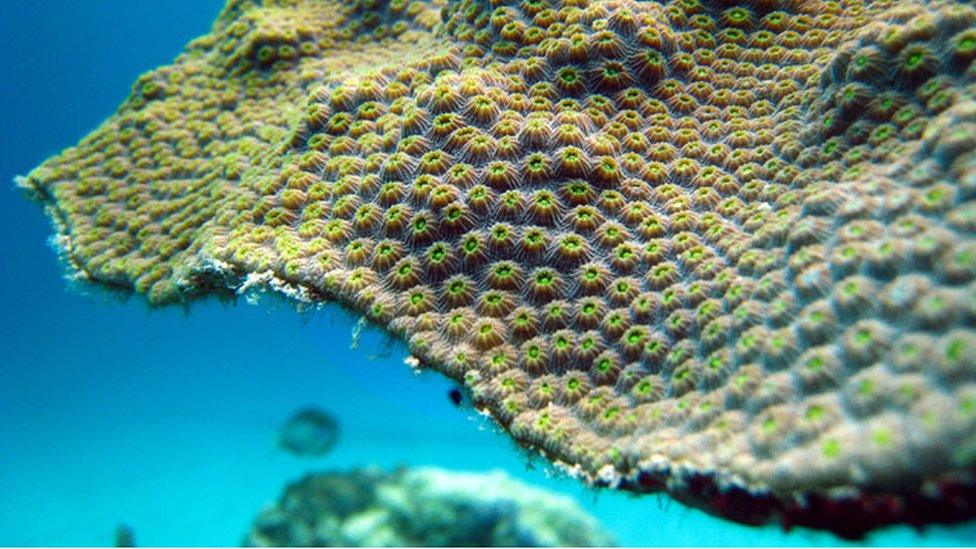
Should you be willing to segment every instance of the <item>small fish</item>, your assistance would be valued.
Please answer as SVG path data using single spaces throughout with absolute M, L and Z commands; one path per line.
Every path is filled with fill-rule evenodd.
M 456 407 L 460 407 L 463 401 L 463 395 L 459 388 L 454 387 L 448 391 L 448 396 L 450 400 Z
M 279 445 L 295 455 L 306 456 L 320 456 L 330 451 L 335 445 L 339 438 L 339 426 L 336 420 L 325 411 L 312 407 L 307 407 L 298 411 L 284 424 L 279 434 Z

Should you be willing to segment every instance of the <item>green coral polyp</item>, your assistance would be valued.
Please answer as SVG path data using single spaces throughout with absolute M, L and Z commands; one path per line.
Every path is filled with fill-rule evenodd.
M 836 439 L 831 438 L 824 441 L 821 448 L 822 453 L 824 457 L 829 458 L 839 458 L 841 451 L 841 447 L 840 442 Z

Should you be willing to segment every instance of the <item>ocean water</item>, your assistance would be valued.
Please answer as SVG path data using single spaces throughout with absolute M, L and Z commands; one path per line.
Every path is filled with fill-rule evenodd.
M 746 527 L 719 520 L 660 496 L 637 497 L 588 489 L 569 479 L 554 477 L 471 411 L 455 408 L 446 396 L 452 384 L 434 374 L 415 375 L 404 363 L 406 346 L 367 329 L 351 349 L 356 318 L 334 307 L 302 312 L 274 296 L 231 304 L 203 301 L 184 309 L 149 310 L 141 298 L 115 295 L 69 281 L 48 240 L 52 230 L 39 207 L 24 200 L 10 182 L 0 194 L 0 545 L 111 545 L 117 524 L 129 524 L 141 545 L 237 545 L 262 506 L 276 498 L 286 483 L 311 470 L 339 469 L 365 465 L 431 465 L 473 472 L 499 468 L 522 480 L 575 498 L 625 545 L 841 545 L 845 542 L 823 532 Z M 0 177 L 12 179 L 80 138 L 116 109 L 139 73 L 170 61 L 190 39 L 207 31 L 222 4 L 221 0 L 3 0 L 0 4 L 0 144 Z M 333 452 L 317 459 L 298 458 L 275 448 L 276 429 L 292 411 L 310 403 L 333 412 L 342 424 L 342 440 Z M 976 526 L 972 523 L 917 532 L 904 526 L 875 532 L 864 543 L 875 545 L 962 545 L 976 543 Z

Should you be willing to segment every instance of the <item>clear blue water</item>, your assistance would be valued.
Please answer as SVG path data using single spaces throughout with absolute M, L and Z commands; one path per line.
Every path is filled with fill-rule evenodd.
M 470 413 L 454 408 L 446 396 L 451 384 L 432 374 L 417 376 L 402 363 L 406 347 L 368 331 L 357 351 L 349 348 L 355 319 L 333 308 L 302 314 L 278 300 L 265 297 L 258 305 L 198 303 L 188 309 L 149 310 L 140 298 L 122 299 L 68 283 L 48 240 L 51 230 L 41 210 L 8 185 L 0 190 L 0 465 L 0 545 L 109 545 L 120 521 L 133 526 L 138 543 L 148 545 L 232 545 L 238 543 L 262 505 L 276 498 L 286 482 L 310 470 L 374 464 L 434 465 L 465 470 L 500 468 L 521 479 L 574 497 L 626 545 L 835 545 L 843 542 L 825 533 L 744 527 L 724 522 L 666 499 L 587 490 L 571 480 L 549 478 L 540 462 L 534 467 L 507 439 Z M 0 3 L 0 126 L 0 177 L 12 178 L 77 140 L 115 110 L 140 72 L 170 61 L 190 39 L 207 31 L 222 0 L 5 0 Z M 335 413 L 343 424 L 343 438 L 335 451 L 320 459 L 301 459 L 275 449 L 275 429 L 296 407 L 315 403 Z M 875 533 L 866 543 L 889 545 L 955 545 L 976 543 L 976 524 L 931 528 L 922 535 L 905 527 Z

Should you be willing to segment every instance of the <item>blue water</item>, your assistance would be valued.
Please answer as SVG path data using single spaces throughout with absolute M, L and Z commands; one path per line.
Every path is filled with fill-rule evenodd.
M 491 426 L 448 402 L 449 382 L 432 374 L 418 376 L 402 363 L 406 348 L 371 330 L 365 334 L 358 350 L 349 349 L 355 319 L 333 308 L 299 314 L 288 304 L 267 296 L 256 305 L 203 302 L 184 309 L 149 310 L 140 298 L 124 299 L 67 282 L 48 239 L 51 229 L 41 210 L 7 184 L 0 191 L 0 545 L 112 545 L 114 528 L 123 521 L 134 529 L 137 542 L 144 545 L 237 545 L 262 505 L 275 499 L 286 482 L 310 470 L 365 465 L 429 465 L 468 470 L 500 468 L 524 480 L 574 497 L 625 545 L 834 545 L 843 543 L 826 533 L 737 526 L 656 496 L 635 498 L 621 494 L 588 490 L 571 480 L 549 478 L 542 463 L 532 463 Z M 190 39 L 207 31 L 222 0 L 3 0 L 0 4 L 0 177 L 9 179 L 78 140 L 116 108 L 139 73 L 171 60 Z M 275 449 L 275 428 L 295 409 L 310 403 L 337 414 L 344 430 L 337 450 L 318 460 L 300 459 Z M 867 539 L 871 545 L 959 545 L 976 541 L 976 525 L 932 528 L 921 534 L 907 528 L 886 529 Z

